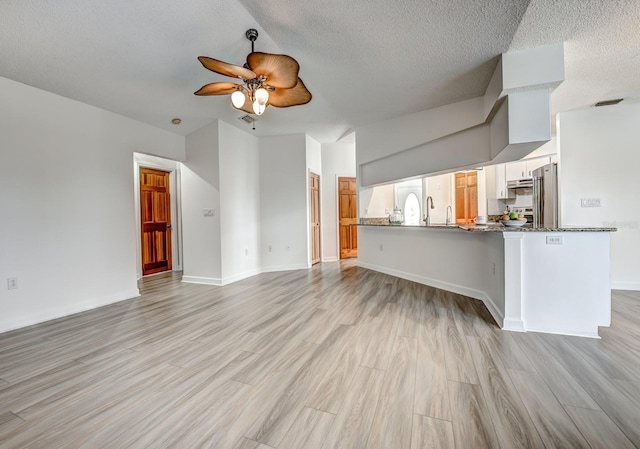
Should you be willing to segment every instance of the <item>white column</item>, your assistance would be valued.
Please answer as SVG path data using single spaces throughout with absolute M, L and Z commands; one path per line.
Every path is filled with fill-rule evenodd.
M 504 247 L 505 277 L 505 316 L 502 327 L 504 330 L 519 331 L 524 332 L 525 330 L 522 305 L 523 295 L 522 251 L 523 233 L 519 232 L 504 232 L 503 237 L 505 241 Z

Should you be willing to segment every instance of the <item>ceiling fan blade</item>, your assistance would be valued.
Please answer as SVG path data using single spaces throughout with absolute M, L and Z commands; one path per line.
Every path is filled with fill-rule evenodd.
M 277 88 L 294 88 L 297 82 L 299 69 L 299 63 L 293 58 L 286 55 L 271 54 L 258 52 L 252 52 L 247 57 L 247 64 L 256 75 L 266 77 L 266 83 L 271 86 Z
M 204 67 L 210 70 L 223 75 L 245 79 L 251 79 L 256 78 L 256 74 L 247 68 L 228 63 L 204 56 L 199 56 L 198 59 Z
M 242 89 L 242 85 L 230 82 L 214 82 L 204 86 L 193 94 L 202 96 L 211 95 L 223 95 L 232 94 L 234 91 Z
M 302 80 L 298 77 L 295 87 L 288 89 L 279 89 L 277 88 L 273 91 L 269 93 L 269 99 L 268 103 L 275 107 L 281 108 L 305 104 L 309 102 L 312 98 L 312 96 L 305 86 Z

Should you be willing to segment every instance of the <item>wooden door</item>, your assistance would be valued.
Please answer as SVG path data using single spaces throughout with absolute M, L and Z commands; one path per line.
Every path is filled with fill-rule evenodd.
M 350 177 L 339 177 L 338 182 L 339 228 L 340 254 L 340 259 L 357 257 L 357 231 L 356 198 L 356 178 Z
M 462 224 L 473 223 L 478 213 L 478 195 L 477 172 L 473 171 L 474 172 L 458 173 L 455 174 L 455 193 L 456 215 L 456 223 Z
M 141 167 L 140 172 L 141 235 L 142 259 L 142 273 L 146 275 L 171 270 L 172 266 L 171 253 L 171 220 L 169 178 L 170 173 L 163 171 Z
M 309 181 L 310 189 L 310 201 L 311 243 L 311 263 L 314 264 L 320 262 L 321 258 L 320 223 L 320 181 L 318 175 L 310 173 Z

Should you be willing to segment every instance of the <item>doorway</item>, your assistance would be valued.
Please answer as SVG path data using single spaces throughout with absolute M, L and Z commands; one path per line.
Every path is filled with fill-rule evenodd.
M 473 223 L 478 214 L 478 175 L 477 171 L 470 171 L 472 172 L 455 173 L 455 206 L 456 224 L 462 224 Z
M 357 257 L 357 220 L 356 197 L 356 177 L 338 177 L 338 210 L 340 259 Z
M 172 228 L 171 220 L 170 181 L 170 172 L 144 167 L 140 167 L 139 171 L 140 189 L 141 244 L 141 252 L 142 274 L 147 275 L 172 270 L 171 232 Z
M 320 262 L 321 258 L 320 224 L 320 179 L 318 174 L 310 173 L 309 177 L 310 199 L 310 228 L 311 240 L 311 263 L 312 265 Z

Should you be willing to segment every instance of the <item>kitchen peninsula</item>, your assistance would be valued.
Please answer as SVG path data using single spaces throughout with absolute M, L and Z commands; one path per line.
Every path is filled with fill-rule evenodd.
M 516 331 L 533 331 L 598 338 L 598 326 L 609 326 L 611 313 L 610 260 L 610 233 L 616 228 L 506 228 L 496 223 L 487 226 L 438 224 L 415 226 L 391 226 L 383 219 L 361 219 L 359 230 L 360 249 L 358 259 L 359 266 L 450 291 L 483 301 L 502 329 Z

